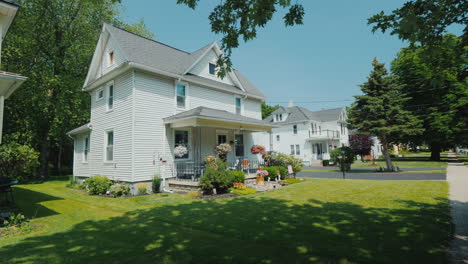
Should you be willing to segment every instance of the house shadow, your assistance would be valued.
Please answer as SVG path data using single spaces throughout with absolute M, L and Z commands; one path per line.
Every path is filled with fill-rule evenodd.
M 446 263 L 446 249 L 449 239 L 450 219 L 447 200 L 439 200 L 432 204 L 409 201 L 399 201 L 401 208 L 368 208 L 348 202 L 324 202 L 310 199 L 303 204 L 293 204 L 289 201 L 259 196 L 255 198 L 238 198 L 221 201 L 196 201 L 180 205 L 164 205 L 148 210 L 136 210 L 119 217 L 96 221 L 85 221 L 64 232 L 27 238 L 15 244 L 0 248 L 1 261 L 19 263 L 59 263 L 63 262 L 82 263 L 270 263 Z
M 62 200 L 62 198 L 57 197 L 53 196 L 40 192 L 35 191 L 17 186 L 14 186 L 15 206 L 21 208 L 21 212 L 28 218 L 37 218 L 49 216 L 59 214 L 56 212 L 46 207 L 41 204 L 43 202 L 57 200 Z M 18 199 L 22 197 L 29 197 L 26 199 Z

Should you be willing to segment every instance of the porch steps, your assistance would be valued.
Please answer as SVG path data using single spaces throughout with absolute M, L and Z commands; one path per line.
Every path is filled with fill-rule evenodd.
M 311 162 L 311 166 L 322 166 L 322 160 L 312 160 Z
M 170 179 L 167 181 L 169 189 L 173 190 L 177 192 L 183 192 L 198 191 L 200 190 L 199 183 L 197 182 L 192 181 L 188 180 L 180 180 Z

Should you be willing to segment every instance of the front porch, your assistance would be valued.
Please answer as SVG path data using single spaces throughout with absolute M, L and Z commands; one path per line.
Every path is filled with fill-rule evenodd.
M 199 107 L 194 109 L 180 113 L 164 119 L 169 131 L 167 135 L 171 152 L 173 159 L 173 173 L 172 177 L 179 180 L 197 181 L 203 174 L 205 168 L 204 163 L 204 159 L 208 156 L 216 156 L 214 150 L 217 145 L 225 143 L 230 145 L 232 150 L 227 155 L 228 170 L 236 170 L 243 171 L 247 174 L 254 174 L 259 167 L 263 166 L 263 160 L 260 155 L 251 154 L 250 148 L 255 144 L 252 133 L 262 131 L 270 131 L 273 126 L 264 121 L 220 110 L 203 107 Z M 175 153 L 175 149 L 180 146 L 188 151 L 185 153 Z

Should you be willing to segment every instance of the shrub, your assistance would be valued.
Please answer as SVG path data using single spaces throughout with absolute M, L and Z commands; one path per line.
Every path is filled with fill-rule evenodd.
M 323 160 L 322 163 L 323 166 L 329 166 L 330 165 L 330 161 L 328 160 Z
M 7 227 L 11 227 L 13 226 L 20 227 L 24 224 L 28 222 L 28 220 L 23 214 L 19 213 L 15 214 L 13 213 L 8 217 L 4 218 L 3 221 L 0 226 Z
M 228 171 L 229 174 L 231 178 L 231 182 L 233 183 L 237 182 L 244 183 L 245 181 L 245 172 L 241 171 Z
M 98 175 L 89 178 L 85 180 L 84 184 L 88 193 L 94 195 L 105 194 L 109 188 L 112 184 L 112 181 L 110 180 L 105 176 Z
M 282 166 L 275 166 L 271 167 L 268 167 L 262 168 L 267 171 L 268 171 L 269 175 L 267 176 L 265 176 L 265 180 L 271 179 L 269 180 L 274 180 L 277 178 L 278 172 L 280 173 L 280 177 L 281 179 L 285 179 L 288 173 L 287 168 L 286 168 Z
M 247 188 L 245 184 L 240 182 L 236 182 L 234 183 L 232 188 L 239 190 L 243 190 Z
M 253 194 L 257 192 L 256 189 L 246 187 L 245 189 L 238 189 L 232 188 L 230 189 L 232 193 L 234 193 L 240 195 L 246 195 Z
M 0 145 L 0 175 L 10 178 L 14 180 L 22 181 L 35 177 L 39 164 L 38 157 L 39 159 L 39 153 L 29 146 L 16 144 L 17 143 L 11 143 L 9 144 Z
M 152 180 L 152 192 L 155 193 L 159 193 L 160 191 L 161 184 L 162 182 L 162 178 L 158 175 L 154 175 L 153 179 Z
M 300 172 L 304 166 L 303 162 L 302 164 L 302 159 L 297 158 L 293 155 L 289 155 L 282 153 L 277 153 L 271 158 L 270 163 L 273 166 L 281 166 L 287 168 L 289 164 L 290 165 L 291 165 L 295 176 L 296 172 Z
M 288 184 L 293 184 L 303 182 L 303 179 L 291 178 L 289 178 L 287 179 L 281 181 Z
M 351 148 L 347 147 L 341 147 L 339 148 L 333 149 L 330 153 L 330 157 L 332 161 L 340 167 L 342 171 L 349 171 L 351 167 L 351 164 L 354 162 L 355 158 L 355 154 Z
M 130 187 L 128 184 L 122 183 L 116 183 L 112 185 L 109 190 L 111 194 L 115 197 L 118 197 L 124 195 L 128 195 L 130 192 Z
M 140 183 L 142 184 L 138 184 L 137 187 L 138 192 L 140 195 L 144 195 L 147 194 L 147 184 L 145 183 Z
M 231 174 L 227 171 L 223 169 L 219 169 L 207 168 L 205 172 L 201 178 L 200 179 L 200 186 L 204 191 L 211 192 L 214 188 L 218 192 L 224 192 L 233 185 Z

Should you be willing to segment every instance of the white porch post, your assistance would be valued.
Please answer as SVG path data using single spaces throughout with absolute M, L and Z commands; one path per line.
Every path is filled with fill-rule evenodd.
M 4 96 L 0 96 L 0 145 L 2 142 L 2 136 L 3 122 L 4 106 L 4 98 L 5 100 Z

